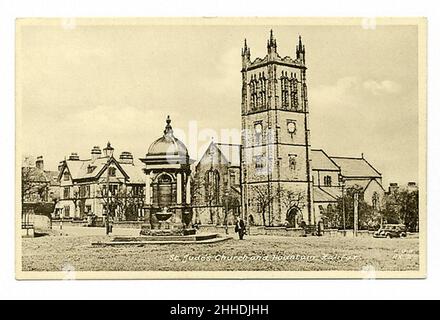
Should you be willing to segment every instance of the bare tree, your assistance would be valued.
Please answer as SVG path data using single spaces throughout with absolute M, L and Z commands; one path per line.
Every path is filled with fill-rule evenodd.
M 254 200 L 256 201 L 258 208 L 261 212 L 262 219 L 264 227 L 271 224 L 270 220 L 268 225 L 267 223 L 268 217 L 266 217 L 267 210 L 269 206 L 272 202 L 275 197 L 274 193 L 270 193 L 267 185 L 258 185 L 252 188 L 252 192 L 254 195 Z

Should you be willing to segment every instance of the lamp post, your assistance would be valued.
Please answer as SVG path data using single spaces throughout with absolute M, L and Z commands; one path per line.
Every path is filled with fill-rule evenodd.
M 346 234 L 346 224 L 345 207 L 345 196 L 344 192 L 345 184 L 345 180 L 341 175 L 341 179 L 342 195 L 342 209 L 343 227 L 343 231 L 344 237 Z
M 107 206 L 106 211 L 105 223 L 106 235 L 109 235 L 109 223 L 110 205 L 110 187 L 109 189 L 110 184 L 109 182 L 110 176 L 109 172 L 110 164 L 110 159 L 112 158 L 109 158 L 107 165 L 106 187 Z
M 225 233 L 228 234 L 228 205 L 229 197 L 229 193 L 228 189 L 225 193 L 225 217 L 224 221 L 225 225 Z
M 356 192 L 354 194 L 354 221 L 353 230 L 355 238 L 357 236 L 358 228 L 358 220 L 359 222 L 358 213 L 359 215 L 358 210 L 359 198 L 359 194 L 360 193 Z

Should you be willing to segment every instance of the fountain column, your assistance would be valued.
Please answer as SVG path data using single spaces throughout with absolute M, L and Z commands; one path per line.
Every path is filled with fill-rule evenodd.
M 145 203 L 146 205 L 150 205 L 151 197 L 151 181 L 150 174 L 147 174 L 146 176 L 145 193 Z
M 177 205 L 183 204 L 182 203 L 182 175 L 181 173 L 177 173 Z
M 186 204 L 191 204 L 191 193 L 190 176 L 191 175 L 187 174 L 186 187 Z

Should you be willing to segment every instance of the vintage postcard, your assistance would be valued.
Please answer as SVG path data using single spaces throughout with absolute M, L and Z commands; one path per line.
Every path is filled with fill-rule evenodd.
M 426 19 L 422 18 L 75 18 L 21 19 L 16 24 L 16 279 L 175 279 L 336 278 L 426 278 Z

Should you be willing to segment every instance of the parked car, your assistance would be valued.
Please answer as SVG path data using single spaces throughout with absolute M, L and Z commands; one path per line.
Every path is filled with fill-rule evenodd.
M 376 238 L 402 238 L 407 236 L 406 229 L 405 225 L 401 224 L 386 224 L 372 235 Z

